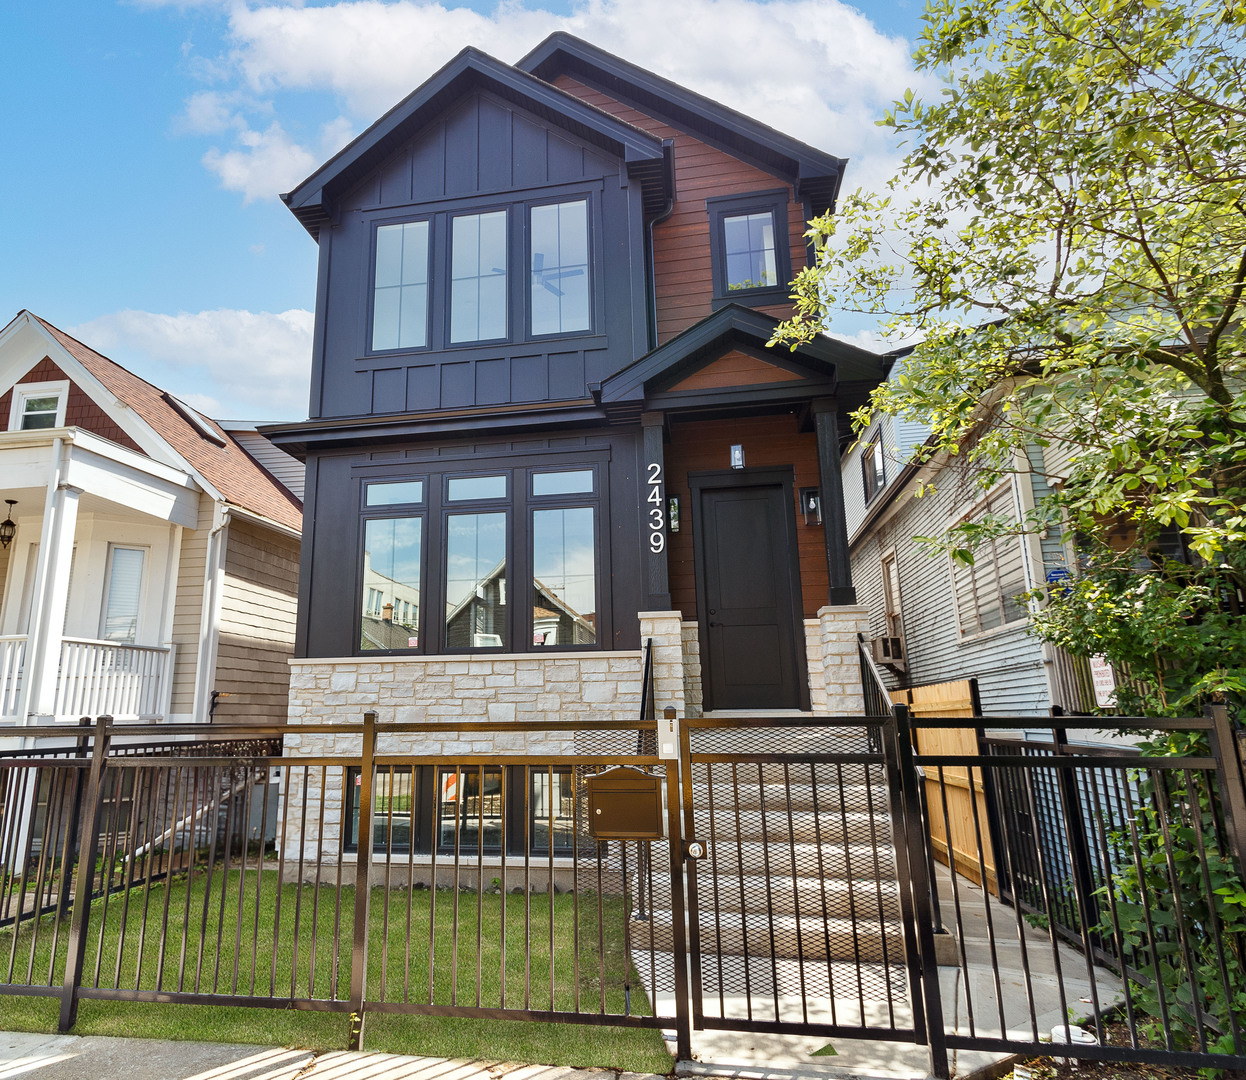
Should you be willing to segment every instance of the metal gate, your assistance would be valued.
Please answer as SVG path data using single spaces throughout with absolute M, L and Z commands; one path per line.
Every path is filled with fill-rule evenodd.
M 921 977 L 921 925 L 930 936 L 929 890 L 924 859 L 911 863 L 905 836 L 896 834 L 913 816 L 907 813 L 894 722 L 885 718 L 689 719 L 682 724 L 681 747 L 685 850 L 698 855 L 687 871 L 692 1022 L 694 1030 L 722 1029 L 923 1043 L 931 1023 L 939 1024 L 937 993 L 931 998 Z M 936 1075 L 947 1075 L 937 1047 L 931 1063 Z

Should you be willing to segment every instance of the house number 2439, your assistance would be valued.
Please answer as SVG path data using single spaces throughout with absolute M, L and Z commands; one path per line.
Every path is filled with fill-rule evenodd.
M 646 501 L 648 505 L 649 546 L 652 553 L 661 553 L 665 546 L 664 518 L 662 492 L 662 466 L 657 463 L 649 463 L 647 480 L 648 490 Z

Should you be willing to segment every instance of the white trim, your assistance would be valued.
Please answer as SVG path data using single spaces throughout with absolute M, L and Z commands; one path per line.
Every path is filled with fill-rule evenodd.
M 215 669 L 218 651 L 225 559 L 230 511 L 219 502 L 215 502 L 213 508 L 213 526 L 210 532 L 206 557 L 201 606 L 201 619 L 197 658 L 193 713 L 196 722 L 207 722 L 215 679 Z
M 13 388 L 8 426 L 9 430 L 47 431 L 51 428 L 64 428 L 70 384 L 68 380 L 48 381 L 48 382 L 17 384 Z M 30 398 L 56 396 L 57 400 L 55 422 L 49 426 L 27 429 L 23 427 L 26 403 Z

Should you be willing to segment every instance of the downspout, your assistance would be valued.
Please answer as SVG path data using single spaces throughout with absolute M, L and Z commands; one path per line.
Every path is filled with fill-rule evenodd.
M 655 227 L 667 220 L 673 211 L 675 199 L 675 185 L 673 151 L 673 140 L 667 139 L 662 143 L 663 155 L 663 168 L 667 176 L 669 193 L 665 206 L 661 213 L 649 221 L 645 233 L 647 270 L 649 280 L 646 295 L 648 333 L 649 339 L 647 352 L 657 347 L 656 288 L 656 268 L 653 237 Z

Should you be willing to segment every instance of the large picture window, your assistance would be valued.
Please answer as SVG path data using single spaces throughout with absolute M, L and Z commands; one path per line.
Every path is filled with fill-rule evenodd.
M 515 466 L 486 473 L 452 472 L 363 480 L 362 568 L 359 581 L 360 651 L 452 652 L 481 650 L 516 651 L 594 647 L 602 641 L 601 619 L 602 467 L 579 464 L 565 468 Z M 425 611 L 442 613 L 430 620 L 422 618 Z

